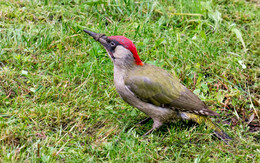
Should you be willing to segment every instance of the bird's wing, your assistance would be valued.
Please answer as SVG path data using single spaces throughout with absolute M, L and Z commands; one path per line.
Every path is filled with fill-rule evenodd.
M 144 101 L 155 105 L 170 108 L 176 108 L 180 111 L 186 112 L 190 112 L 203 115 L 218 115 L 217 113 L 208 109 L 204 102 L 203 102 L 192 92 L 184 86 L 175 78 L 171 77 L 168 72 L 155 66 L 146 64 L 146 65 L 140 67 L 130 72 L 128 76 L 125 77 L 125 82 L 126 86 L 135 96 Z

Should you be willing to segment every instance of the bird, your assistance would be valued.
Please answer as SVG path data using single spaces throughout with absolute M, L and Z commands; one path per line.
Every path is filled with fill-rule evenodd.
M 152 128 L 143 135 L 145 136 L 160 128 L 163 124 L 168 123 L 177 119 L 190 120 L 194 121 L 199 124 L 203 123 L 210 128 L 213 129 L 216 136 L 225 142 L 229 142 L 232 138 L 222 130 L 212 121 L 210 116 L 219 116 L 219 114 L 209 109 L 207 105 L 199 99 L 200 98 L 190 90 L 180 83 L 177 77 L 172 75 L 165 70 L 154 65 L 145 63 L 141 60 L 138 54 L 137 49 L 132 41 L 124 36 L 108 36 L 90 31 L 86 29 L 82 30 L 85 32 L 103 45 L 114 65 L 114 83 L 116 90 L 122 99 L 130 105 L 138 109 L 147 115 L 149 117 L 139 123 L 145 123 L 152 119 L 153 123 Z

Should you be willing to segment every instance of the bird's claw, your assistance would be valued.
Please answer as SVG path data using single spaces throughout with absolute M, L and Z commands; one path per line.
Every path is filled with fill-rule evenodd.
M 151 121 L 151 117 L 147 117 L 149 118 L 146 118 L 136 124 L 141 125 L 146 124 L 150 119 Z
M 144 134 L 143 137 L 144 137 L 152 133 L 155 129 L 153 128 L 151 129 Z

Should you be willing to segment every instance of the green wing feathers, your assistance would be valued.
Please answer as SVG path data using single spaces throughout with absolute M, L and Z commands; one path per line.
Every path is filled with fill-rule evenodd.
M 164 106 L 170 108 L 176 108 L 180 111 L 185 112 L 189 112 L 198 114 L 203 115 L 214 115 L 214 116 L 218 115 L 217 113 L 208 109 L 204 102 L 203 102 L 192 92 L 180 83 L 178 79 L 171 76 L 167 71 L 152 65 L 146 64 L 143 66 L 139 66 L 135 69 L 130 71 L 128 75 L 124 78 L 126 86 L 134 93 L 137 97 L 146 102 L 151 103 L 157 106 Z
M 181 93 L 181 92 L 184 88 L 181 84 L 172 79 L 170 75 L 166 72 L 164 70 L 160 69 L 160 73 L 157 67 L 150 65 L 146 65 L 144 66 L 139 66 L 142 70 L 135 69 L 134 71 L 130 72 L 128 76 L 125 79 L 125 83 L 128 88 L 137 96 L 143 100 L 148 101 L 156 105 L 165 104 L 169 104 L 171 103 L 173 99 L 178 99 Z

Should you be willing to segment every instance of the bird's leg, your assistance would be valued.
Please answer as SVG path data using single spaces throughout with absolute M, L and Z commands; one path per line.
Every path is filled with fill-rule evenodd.
M 147 123 L 151 118 L 152 117 L 147 117 L 149 118 L 146 118 L 136 124 L 142 125 Z
M 159 128 L 163 125 L 163 123 L 158 121 L 154 121 L 152 129 L 151 129 L 143 135 L 144 137 L 150 134 L 151 133 L 155 130 Z
M 142 136 L 144 137 L 148 135 L 154 131 L 156 129 L 153 128 L 151 129 Z

